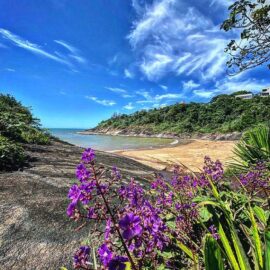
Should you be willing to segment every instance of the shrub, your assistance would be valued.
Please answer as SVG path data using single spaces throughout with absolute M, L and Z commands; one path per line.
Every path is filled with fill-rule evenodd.
M 94 151 L 86 148 L 76 171 L 76 175 L 80 183 L 72 186 L 69 191 L 68 196 L 70 200 L 67 210 L 67 214 L 70 218 L 74 219 L 80 228 L 94 221 L 89 227 L 92 238 L 74 254 L 74 268 L 79 269 L 120 269 L 124 270 L 159 269 L 197 269 L 216 270 L 231 269 L 236 270 L 269 269 L 270 242 L 269 215 L 269 205 L 268 198 L 270 194 L 269 171 L 262 162 L 258 164 L 247 172 L 234 179 L 225 179 L 222 163 L 206 157 L 204 167 L 201 173 L 184 174 L 180 167 L 176 167 L 171 177 L 167 179 L 160 175 L 152 182 L 150 188 L 144 189 L 132 178 L 128 184 L 123 185 L 120 171 L 115 167 L 110 171 L 96 165 Z M 97 266 L 95 251 L 90 248 L 95 245 L 99 246 L 97 253 L 99 262 Z
M 23 148 L 18 144 L 0 135 L 0 170 L 10 170 L 18 168 L 23 164 L 25 160 L 25 156 Z
M 254 165 L 261 161 L 268 163 L 268 167 L 270 170 L 270 125 L 260 125 L 244 133 L 239 143 L 237 143 L 233 152 L 237 157 L 234 163 L 231 164 L 231 168 L 237 170 L 246 170 L 251 166 L 249 165 Z
M 21 137 L 24 142 L 28 143 L 32 143 L 37 144 L 46 145 L 50 144 L 50 136 L 44 132 L 40 130 L 33 128 L 29 128 L 21 132 Z

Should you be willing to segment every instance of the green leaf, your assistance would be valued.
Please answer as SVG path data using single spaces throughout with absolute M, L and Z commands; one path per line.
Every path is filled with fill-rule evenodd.
M 224 270 L 224 265 L 223 260 L 221 255 L 221 251 L 219 246 L 216 240 L 209 234 L 208 233 L 205 237 L 204 251 L 204 255 L 205 269 L 208 270 Z
M 201 221 L 205 223 L 206 222 L 212 217 L 212 214 L 208 211 L 206 207 L 203 207 L 199 208 L 199 213 Z
M 261 242 L 259 234 L 257 225 L 253 212 L 252 208 L 250 206 L 250 217 L 252 226 L 253 238 L 253 243 L 254 243 L 257 260 L 259 267 L 262 268 L 263 266 L 263 262 L 262 251 Z
M 222 243 L 232 269 L 236 270 L 240 270 L 240 268 L 236 259 L 233 251 L 231 247 L 231 245 L 225 233 L 221 224 L 222 223 L 219 223 L 218 228 L 218 232 L 220 236 L 220 239 Z
M 233 225 L 230 228 L 231 236 L 236 253 L 239 264 L 241 270 L 252 270 L 249 263 L 247 256 L 244 250 L 240 240 L 236 231 Z
M 179 241 L 177 241 L 177 246 L 185 253 L 196 263 L 198 262 L 198 259 L 196 255 L 194 255 L 192 251 L 185 245 Z
M 268 229 L 265 233 L 265 243 L 264 260 L 264 270 L 270 270 L 270 230 Z
M 129 262 L 125 262 L 126 268 L 125 266 L 125 270 L 132 270 L 131 265 L 131 263 Z
M 267 217 L 265 211 L 260 207 L 256 205 L 256 206 L 253 207 L 253 209 L 254 213 L 259 220 L 265 225 L 267 225 Z

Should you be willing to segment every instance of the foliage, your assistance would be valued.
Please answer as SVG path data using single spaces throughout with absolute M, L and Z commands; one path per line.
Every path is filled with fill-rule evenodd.
M 230 59 L 227 63 L 227 65 L 231 74 L 236 74 L 240 72 L 257 66 L 265 63 L 269 63 L 270 59 L 270 8 L 269 1 L 265 0 L 240 0 L 234 2 L 229 8 L 230 13 L 229 18 L 225 20 L 221 26 L 222 30 L 229 31 L 240 30 L 240 41 L 232 40 L 227 46 L 226 51 L 229 53 Z M 270 65 L 268 65 L 269 69 Z
M 50 138 L 48 134 L 47 134 L 43 131 L 39 130 L 35 128 L 29 128 L 27 129 L 22 131 L 21 133 L 21 137 L 24 142 L 29 143 L 37 144 L 46 145 L 50 143 Z
M 188 174 L 183 172 L 180 167 L 176 167 L 171 177 L 167 179 L 159 174 L 149 188 L 144 189 L 133 179 L 128 183 L 124 185 L 120 171 L 114 167 L 110 171 L 96 165 L 94 150 L 86 149 L 83 154 L 81 162 L 77 168 L 76 175 L 80 183 L 72 186 L 69 191 L 68 196 L 70 200 L 67 210 L 67 215 L 76 221 L 80 229 L 89 224 L 91 239 L 91 244 L 81 246 L 74 255 L 74 268 L 79 269 L 97 269 L 93 264 L 93 259 L 97 257 L 91 252 L 93 246 L 99 245 L 97 253 L 99 269 L 143 269 L 205 269 L 262 270 L 264 266 L 269 267 L 269 206 L 268 198 L 270 194 L 269 171 L 261 162 L 255 172 L 251 170 L 234 179 L 226 179 L 222 165 L 219 161 L 213 161 L 206 156 L 202 172 L 196 174 L 191 172 Z
M 268 163 L 268 167 L 270 170 L 270 124 L 266 125 L 260 126 L 248 131 L 244 134 L 239 142 L 235 146 L 234 153 L 237 157 L 236 161 L 230 166 L 234 169 L 243 170 L 247 170 L 250 166 L 262 161 Z
M 225 133 L 237 131 L 241 132 L 260 123 L 267 121 L 270 117 L 270 97 L 262 97 L 256 96 L 252 99 L 248 100 L 237 99 L 233 95 L 222 95 L 214 97 L 211 102 L 206 104 L 202 103 L 177 104 L 147 111 L 143 110 L 130 115 L 123 114 L 114 116 L 114 117 L 100 123 L 95 130 L 117 129 L 129 132 L 157 134 L 160 133 L 168 133 L 178 135 L 184 133 L 213 133 L 217 132 L 221 133 Z
M 20 145 L 12 141 L 11 141 L 5 137 L 0 135 L 0 170 L 9 170 L 20 167 L 23 164 L 25 157 L 23 149 Z
M 12 161 L 18 160 L 18 168 L 22 163 L 24 155 L 21 154 L 23 150 L 22 146 L 19 144 L 25 143 L 46 144 L 50 144 L 50 136 L 41 129 L 39 125 L 39 121 L 34 117 L 29 109 L 25 107 L 13 97 L 9 95 L 0 94 L 0 135 L 2 139 L 1 142 L 1 147 L 6 146 L 6 150 L 2 149 L 3 152 L 2 163 L 0 170 L 14 168 L 14 162 Z M 12 151 L 14 148 L 14 153 L 8 153 L 8 151 Z M 10 164 L 7 162 L 10 161 Z

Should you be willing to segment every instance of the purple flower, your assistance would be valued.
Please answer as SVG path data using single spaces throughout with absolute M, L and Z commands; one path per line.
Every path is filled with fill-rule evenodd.
M 74 268 L 88 268 L 89 264 L 90 264 L 89 259 L 90 261 L 90 247 L 88 246 L 81 246 L 79 250 L 75 253 L 74 258 Z
M 113 256 L 113 254 L 106 244 L 102 244 L 98 250 L 98 255 L 99 253 L 100 259 L 101 261 L 104 266 L 107 266 L 108 264 L 111 260 Z
M 119 225 L 120 227 L 123 231 L 123 238 L 129 240 L 135 236 L 141 235 L 142 233 L 142 228 L 140 225 L 141 220 L 139 216 L 136 216 L 132 213 L 128 213 L 119 221 Z
M 97 214 L 95 212 L 95 208 L 94 207 L 90 207 L 88 210 L 87 218 L 91 219 L 95 219 L 97 216 Z
M 84 164 L 79 164 L 77 167 L 76 172 L 76 176 L 81 182 L 85 182 L 89 179 L 90 175 L 90 173 L 86 168 Z
M 253 193 L 259 189 L 269 190 L 270 186 L 269 185 L 269 175 L 268 177 L 266 172 L 268 171 L 264 163 L 258 163 L 248 172 L 244 174 L 241 174 L 239 178 L 241 183 L 247 188 L 249 192 Z
M 222 164 L 219 160 L 216 160 L 215 162 L 210 159 L 210 157 L 206 156 L 205 155 L 204 162 L 204 167 L 203 167 L 205 174 L 211 176 L 214 181 L 217 181 L 223 178 L 224 172 Z
M 70 198 L 71 199 L 73 203 L 77 203 L 80 198 L 81 194 L 81 190 L 79 189 L 78 185 L 74 184 L 70 189 L 68 194 L 68 198 Z
M 72 217 L 74 214 L 76 207 L 76 203 L 73 202 L 69 204 L 67 208 L 66 212 L 69 217 Z
M 218 233 L 217 232 L 217 228 L 213 225 L 212 224 L 209 228 L 210 233 L 212 234 L 213 238 L 217 240 L 221 238 L 220 237 Z
M 122 179 L 121 178 L 121 174 L 119 170 L 116 166 L 113 166 L 112 171 L 112 175 L 118 180 Z
M 109 240 L 109 238 L 111 230 L 111 219 L 110 218 L 106 221 L 106 225 L 104 234 L 104 238 L 105 240 Z
M 109 262 L 108 267 L 108 269 L 111 270 L 125 270 L 126 268 L 126 262 L 128 262 L 128 259 L 126 257 L 120 256 L 116 256 Z
M 128 199 L 129 202 L 131 206 L 138 207 L 138 205 L 142 203 L 144 196 L 144 192 L 142 188 L 138 185 L 135 183 L 134 179 L 131 179 L 130 183 L 126 186 L 121 186 L 121 187 L 118 191 L 121 199 Z
M 93 161 L 95 157 L 95 153 L 93 149 L 89 148 L 87 150 L 86 148 L 82 155 L 82 161 L 84 161 L 84 163 L 89 163 Z

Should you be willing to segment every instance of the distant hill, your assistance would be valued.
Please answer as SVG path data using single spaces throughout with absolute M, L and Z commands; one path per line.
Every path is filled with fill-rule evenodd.
M 100 122 L 97 127 L 90 131 L 105 133 L 112 131 L 120 131 L 124 134 L 133 133 L 139 134 L 142 133 L 151 135 L 156 134 L 166 134 L 179 135 L 185 133 L 191 134 L 196 133 L 222 133 L 241 132 L 255 125 L 269 121 L 270 117 L 270 97 L 266 97 L 254 96 L 254 98 L 247 100 L 236 98 L 235 93 L 230 95 L 220 95 L 215 97 L 208 103 L 196 103 L 192 102 L 187 104 L 176 104 L 157 109 L 153 109 L 148 111 L 142 110 L 129 115 L 126 114 L 116 115 L 107 120 Z

